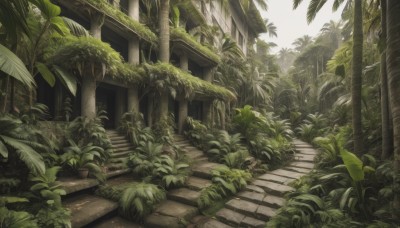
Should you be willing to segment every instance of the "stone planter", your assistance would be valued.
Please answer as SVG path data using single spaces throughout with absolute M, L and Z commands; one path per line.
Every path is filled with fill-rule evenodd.
M 87 168 L 80 168 L 79 170 L 78 168 L 78 173 L 80 178 L 82 179 L 86 179 L 88 177 L 89 171 Z

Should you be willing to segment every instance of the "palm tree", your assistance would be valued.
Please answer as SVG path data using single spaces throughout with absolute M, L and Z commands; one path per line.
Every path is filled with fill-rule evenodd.
M 386 50 L 384 46 L 381 52 L 380 66 L 381 86 L 381 105 L 382 127 L 382 150 L 381 159 L 387 159 L 392 152 L 393 147 L 392 136 L 392 130 L 389 106 L 389 99 L 388 94 L 389 96 L 387 73 L 386 54 Z M 386 4 L 387 6 L 386 0 L 380 0 L 381 12 L 381 35 L 380 40 L 386 40 L 387 36 L 387 32 L 386 9 Z
M 169 63 L 170 55 L 170 49 L 169 45 L 170 39 L 169 16 L 170 4 L 170 0 L 164 0 L 160 2 L 159 19 L 159 60 L 162 62 Z M 166 94 L 162 94 L 160 98 L 160 106 L 159 115 L 160 119 L 167 116 L 168 112 L 168 102 L 169 96 Z
M 269 36 L 270 37 L 275 37 L 279 36 L 277 34 L 277 28 L 274 24 L 274 23 L 268 21 L 270 20 L 266 19 L 264 20 L 267 30 L 267 32 L 266 32 Z
M 352 117 L 354 149 L 354 152 L 360 155 L 363 153 L 363 142 L 362 127 L 361 118 L 362 120 L 361 111 L 361 98 L 362 76 L 362 61 L 363 43 L 362 4 L 362 0 L 353 0 L 354 4 L 353 19 L 353 46 L 352 69 Z M 326 2 L 326 0 L 311 0 L 308 6 L 307 17 L 307 21 L 310 23 L 314 19 L 316 15 Z M 333 10 L 337 10 L 342 3 L 346 1 L 343 0 L 334 0 L 333 6 Z M 295 10 L 303 0 L 293 0 L 293 6 Z
M 300 53 L 305 50 L 305 48 L 311 44 L 312 44 L 313 39 L 312 37 L 308 35 L 304 35 L 304 36 L 298 38 L 291 44 L 295 46 L 295 50 L 299 52 Z
M 387 3 L 387 50 L 387 71 L 388 75 L 389 95 L 391 107 L 391 112 L 393 117 L 394 139 L 394 170 L 398 177 L 393 179 L 398 182 L 398 178 L 400 170 L 400 96 L 399 98 L 400 90 L 400 72 L 399 68 L 400 62 L 400 48 L 399 44 L 400 40 L 400 36 L 399 32 L 400 28 L 400 19 L 398 15 L 400 15 L 400 1 L 388 0 Z M 393 204 L 394 209 L 393 212 L 393 216 L 397 219 L 399 219 L 400 203 L 400 193 L 396 192 Z
M 336 22 L 332 20 L 329 22 L 324 24 L 320 31 L 321 31 L 321 35 L 328 36 L 326 37 L 330 39 L 330 43 L 333 43 L 334 45 L 334 49 L 337 49 L 342 43 L 342 21 Z

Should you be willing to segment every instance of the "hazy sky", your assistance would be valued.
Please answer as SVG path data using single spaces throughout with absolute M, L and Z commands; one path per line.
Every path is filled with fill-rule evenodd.
M 275 42 L 278 46 L 271 51 L 275 53 L 284 47 L 291 48 L 294 40 L 304 35 L 314 36 L 318 34 L 321 27 L 332 19 L 336 21 L 340 19 L 341 8 L 335 13 L 332 12 L 332 0 L 328 1 L 318 14 L 312 23 L 308 25 L 306 18 L 307 7 L 310 0 L 304 0 L 300 6 L 296 10 L 292 10 L 292 0 L 268 0 L 268 12 L 263 11 L 261 12 L 263 17 L 274 23 L 277 28 L 278 38 L 271 38 L 267 35 L 260 36 L 260 38 L 268 42 Z

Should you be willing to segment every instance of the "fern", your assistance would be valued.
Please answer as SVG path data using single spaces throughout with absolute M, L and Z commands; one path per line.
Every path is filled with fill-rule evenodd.
M 236 169 L 231 169 L 225 166 L 220 166 L 211 171 L 213 177 L 212 180 L 212 185 L 202 190 L 200 196 L 198 200 L 198 204 L 200 208 L 204 208 L 210 206 L 215 202 L 237 193 L 247 185 L 247 181 L 251 179 L 251 174 L 247 171 Z
M 124 191 L 119 202 L 120 210 L 120 214 L 124 217 L 136 221 L 141 221 L 144 217 L 152 212 L 154 208 L 154 206 L 165 198 L 165 192 L 157 187 L 156 185 L 143 183 L 139 183 L 128 188 L 124 190 Z

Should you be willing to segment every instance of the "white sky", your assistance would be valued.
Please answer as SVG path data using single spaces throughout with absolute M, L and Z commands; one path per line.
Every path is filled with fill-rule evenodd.
M 276 53 L 282 48 L 292 48 L 292 44 L 294 40 L 304 35 L 309 35 L 313 37 L 318 34 L 323 25 L 331 20 L 338 21 L 340 18 L 340 14 L 342 10 L 343 6 L 334 13 L 332 11 L 332 0 L 327 1 L 324 6 L 319 12 L 313 22 L 308 25 L 307 23 L 306 16 L 307 8 L 310 0 L 304 0 L 296 10 L 293 10 L 293 0 L 268 0 L 268 12 L 262 11 L 261 12 L 263 18 L 267 18 L 269 22 L 273 22 L 277 28 L 278 38 L 271 38 L 267 35 L 264 34 L 259 37 L 267 42 L 274 42 L 279 46 L 272 49 L 272 52 Z

